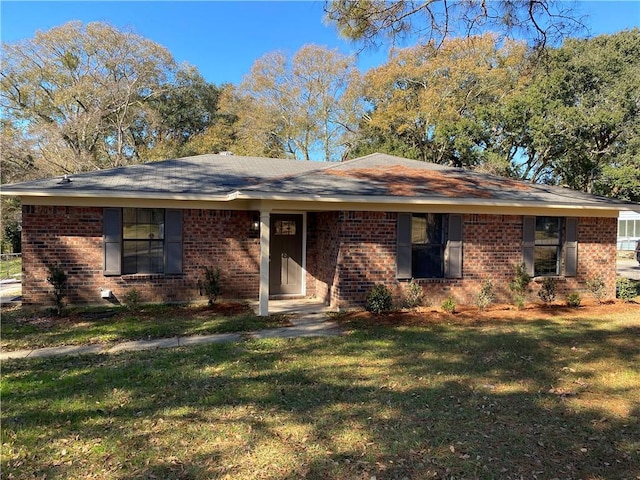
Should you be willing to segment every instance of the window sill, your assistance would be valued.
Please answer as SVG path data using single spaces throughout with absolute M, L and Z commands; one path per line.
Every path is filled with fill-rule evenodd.
M 541 276 L 536 276 L 532 278 L 532 281 L 536 283 L 541 283 L 545 281 L 547 279 L 553 279 L 554 281 L 565 282 L 566 282 L 566 277 L 563 275 L 539 275 Z
M 451 281 L 460 280 L 459 278 L 433 277 L 435 278 L 398 278 L 397 280 L 400 282 L 408 283 L 412 282 L 420 284 L 435 283 L 442 283 Z
M 110 274 L 106 274 L 103 276 L 114 277 L 118 277 L 125 280 L 152 280 L 157 279 L 176 278 L 183 277 L 185 273 L 166 274 L 168 273 L 148 273 L 150 274 L 142 273 L 137 273 L 135 274 L 115 274 L 117 275 Z

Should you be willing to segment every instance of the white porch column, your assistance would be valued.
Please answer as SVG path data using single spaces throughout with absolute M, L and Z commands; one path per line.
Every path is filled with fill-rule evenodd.
M 260 277 L 259 300 L 259 316 L 268 316 L 269 288 L 270 240 L 270 212 L 261 210 L 260 213 Z

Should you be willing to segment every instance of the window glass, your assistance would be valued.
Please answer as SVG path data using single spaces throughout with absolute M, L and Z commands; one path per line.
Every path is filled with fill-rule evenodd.
M 143 273 L 163 273 L 164 269 L 164 209 L 145 209 L 123 208 L 123 251 L 122 270 L 124 274 Z
M 553 245 L 559 243 L 560 231 L 560 217 L 536 217 L 536 232 L 535 239 L 536 245 L 541 244 Z
M 277 220 L 274 224 L 275 235 L 296 235 L 296 222 L 293 220 Z
M 413 214 L 412 219 L 412 276 L 415 278 L 440 278 L 444 277 L 444 243 L 443 214 Z
M 560 262 L 561 243 L 560 239 L 561 235 L 562 217 L 553 217 L 543 216 L 541 217 L 536 217 L 535 246 L 534 255 L 534 276 L 547 276 L 559 274 Z

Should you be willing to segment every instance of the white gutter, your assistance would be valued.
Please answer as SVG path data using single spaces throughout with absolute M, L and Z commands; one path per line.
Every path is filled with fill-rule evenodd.
M 596 203 L 590 204 L 586 203 L 580 204 L 573 202 L 552 204 L 541 200 L 512 202 L 508 201 L 499 201 L 487 199 L 478 199 L 466 197 L 460 198 L 407 197 L 387 196 L 379 196 L 373 197 L 349 195 L 328 197 L 321 195 L 292 195 L 272 193 L 246 192 L 237 191 L 229 195 L 229 200 L 255 200 L 301 202 L 306 203 L 323 203 L 380 204 L 391 205 L 395 204 L 406 205 L 440 205 L 445 206 L 454 205 L 458 206 L 463 205 L 487 207 L 537 208 L 588 210 L 633 210 L 640 207 L 636 207 L 632 204 L 624 204 L 610 203 L 606 204 Z

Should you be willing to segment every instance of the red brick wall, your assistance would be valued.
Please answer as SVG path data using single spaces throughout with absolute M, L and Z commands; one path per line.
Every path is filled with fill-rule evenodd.
M 198 280 L 204 277 L 204 266 L 218 266 L 221 270 L 222 297 L 231 298 L 257 298 L 259 285 L 259 239 L 257 233 L 250 231 L 252 212 L 193 210 L 183 210 L 183 251 L 184 273 L 179 275 L 150 275 L 142 274 L 104 277 L 103 272 L 102 231 L 102 208 L 24 206 L 23 211 L 23 304 L 28 305 L 51 305 L 51 286 L 47 281 L 47 266 L 58 263 L 68 276 L 67 302 L 74 304 L 85 303 L 94 304 L 107 302 L 100 298 L 100 289 L 110 289 L 117 300 L 122 301 L 125 294 L 135 288 L 140 292 L 143 301 L 167 302 L 206 300 L 199 295 Z
M 321 299 L 327 303 L 331 303 L 335 293 L 334 285 L 337 278 L 337 271 L 336 267 L 340 243 L 340 212 L 335 212 L 308 213 L 307 254 L 307 295 Z
M 23 206 L 23 300 L 25 305 L 50 305 L 51 285 L 46 281 L 48 265 L 59 263 L 68 276 L 67 300 L 71 303 L 105 303 L 100 297 L 100 288 L 111 289 L 118 300 L 134 288 L 141 293 L 143 301 L 191 301 L 206 300 L 198 293 L 198 280 L 203 278 L 204 266 L 218 266 L 222 272 L 222 295 L 227 298 L 258 299 L 260 251 L 258 233 L 250 231 L 252 212 L 204 210 L 183 210 L 184 273 L 179 275 L 128 275 L 108 277 L 103 276 L 102 229 L 102 208 Z M 368 291 L 375 283 L 384 283 L 398 295 L 407 283 L 396 281 L 396 214 L 373 212 L 324 212 L 307 214 L 307 293 L 341 307 L 363 305 Z M 522 261 L 522 217 L 509 215 L 464 215 L 463 279 L 420 280 L 427 299 L 436 305 L 451 294 L 459 304 L 472 303 L 484 280 L 491 280 L 502 301 L 509 301 L 508 285 L 513 275 L 513 266 Z M 586 281 L 597 276 L 604 278 L 609 297 L 615 297 L 617 220 L 613 218 L 580 218 L 578 224 L 578 277 L 559 280 L 559 296 L 575 291 L 587 296 Z M 535 300 L 539 284 L 533 282 L 528 300 Z
M 386 284 L 398 298 L 408 283 L 395 280 L 396 227 L 397 215 L 388 213 L 360 212 L 341 212 L 336 220 L 335 216 L 318 216 L 318 222 L 326 225 L 317 228 L 318 232 L 331 233 L 328 237 L 333 239 L 321 251 L 334 252 L 337 247 L 337 262 L 334 268 L 329 260 L 336 254 L 319 257 L 319 263 L 326 259 L 326 264 L 318 266 L 329 290 L 332 305 L 344 307 L 364 305 L 368 290 L 376 283 Z M 523 217 L 514 215 L 473 215 L 464 215 L 463 246 L 463 279 L 431 279 L 419 280 L 428 301 L 437 306 L 450 294 L 460 304 L 473 304 L 483 282 L 488 279 L 493 283 L 499 301 L 508 302 L 511 298 L 508 286 L 513 278 L 515 265 L 522 262 L 522 247 Z M 615 270 L 617 220 L 613 218 L 580 218 L 578 232 L 578 275 L 573 278 L 558 278 L 558 300 L 562 300 L 567 293 L 578 292 L 584 297 L 589 295 L 585 282 L 599 275 L 604 279 L 609 297 L 615 297 Z M 540 283 L 535 281 L 530 284 L 527 301 L 536 301 Z

